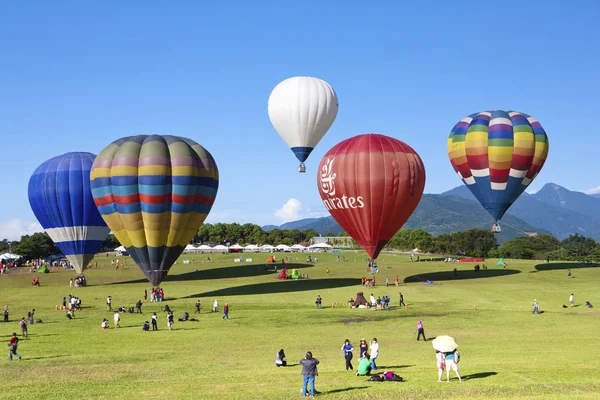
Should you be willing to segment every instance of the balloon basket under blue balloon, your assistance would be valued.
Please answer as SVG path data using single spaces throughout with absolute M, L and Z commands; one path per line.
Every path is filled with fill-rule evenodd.
M 302 162 L 299 167 L 299 171 L 300 173 L 304 173 L 306 172 L 306 168 L 304 164 Z

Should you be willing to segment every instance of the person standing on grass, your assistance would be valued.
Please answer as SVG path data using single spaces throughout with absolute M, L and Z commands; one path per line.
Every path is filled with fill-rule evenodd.
M 199 300 L 198 299 L 195 305 L 196 309 L 195 313 L 196 313 L 200 314 L 201 306 L 201 301 Z
M 400 306 L 406 306 L 404 300 L 403 295 L 400 291 L 399 296 L 400 296 L 399 305 Z
M 427 340 L 424 333 L 424 328 L 422 323 L 423 322 L 419 320 L 417 326 L 417 333 L 418 333 L 417 337 L 417 341 L 419 341 L 422 334 L 424 342 L 425 341 L 427 341 Z
M 107 303 L 107 311 L 112 311 L 112 307 L 111 305 L 112 301 L 112 297 L 110 296 L 111 295 L 107 296 L 106 305 Z
M 531 313 L 535 314 L 539 314 L 539 305 L 536 298 L 535 300 L 534 298 L 533 308 L 533 312 Z
M 462 380 L 458 371 L 457 362 L 455 359 L 456 350 L 453 350 L 455 351 L 449 353 L 445 353 L 445 360 L 446 370 L 447 382 L 450 382 L 450 369 L 453 369 L 459 380 L 462 384 Z
M 569 300 L 570 302 L 570 306 L 573 307 L 574 307 L 574 297 L 573 292 L 570 296 Z
M 443 372 L 446 368 L 444 353 L 441 352 L 437 350 L 435 350 L 436 354 L 436 360 L 438 371 L 438 382 L 442 382 L 442 378 Z
M 4 322 L 9 322 L 9 309 L 7 305 L 5 305 L 4 310 Z
M 315 377 L 318 376 L 317 365 L 320 361 L 314 358 L 313 357 L 312 352 L 308 351 L 304 359 L 300 360 L 299 362 L 302 366 L 303 383 L 302 390 L 302 394 L 305 398 L 307 394 L 307 384 L 311 383 L 310 384 L 310 395 L 314 397 L 315 393 Z
M 136 313 L 140 313 L 141 315 L 142 311 L 141 306 L 142 308 L 142 302 L 140 298 L 136 304 Z
M 144 301 L 147 301 L 148 296 L 148 292 L 146 288 L 144 291 Z
M 222 319 L 227 319 L 228 321 L 228 316 L 229 308 L 228 303 L 225 303 L 224 307 L 223 308 L 223 315 Z
M 169 331 L 171 331 L 174 323 L 174 316 L 172 312 L 170 312 L 167 317 L 167 323 Z
M 397 275 L 395 278 L 395 286 L 398 287 L 399 285 L 399 279 Z
M 568 269 L 568 278 L 571 278 L 572 274 L 570 269 Z
M 214 304 L 213 302 L 213 307 L 212 312 L 214 313 L 218 312 L 218 299 L 215 299 Z
M 158 329 L 157 318 L 157 314 L 155 313 L 154 312 L 151 318 L 152 329 L 153 331 L 157 331 Z
M 22 318 L 20 321 L 20 326 L 22 330 L 22 334 L 23 338 L 27 338 L 28 334 L 27 323 L 24 316 Z
M 344 355 L 346 363 L 346 371 L 351 370 L 353 370 L 353 367 L 351 361 L 353 357 L 353 347 L 350 343 L 349 339 L 346 339 L 341 349 L 344 353 Z
M 120 328 L 119 321 L 120 321 L 120 317 L 118 311 L 115 311 L 113 318 L 114 323 L 114 327 L 116 328 Z
M 12 336 L 9 340 L 9 347 L 8 360 L 11 361 L 14 354 L 19 360 L 21 360 L 21 356 L 17 353 L 17 349 L 19 340 L 17 336 L 16 332 L 13 332 Z
M 360 340 L 359 347 L 359 356 L 361 359 L 368 350 L 368 346 L 365 339 L 364 338 Z
M 377 370 L 377 366 L 376 365 L 375 360 L 378 356 L 379 350 L 379 345 L 377 339 L 378 338 L 373 338 L 370 346 L 371 350 L 370 359 L 371 369 L 373 370 Z

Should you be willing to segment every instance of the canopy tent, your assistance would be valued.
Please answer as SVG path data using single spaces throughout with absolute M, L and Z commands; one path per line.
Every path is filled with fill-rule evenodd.
M 212 250 L 213 249 L 209 246 L 204 244 L 199 246 L 198 245 L 197 250 L 204 250 L 204 251 L 208 250 Z
M 276 248 L 275 247 L 271 245 L 267 245 L 269 244 L 265 245 L 264 245 L 260 247 L 260 250 L 262 251 L 269 252 Z
M 20 257 L 22 256 L 11 253 L 5 253 L 0 255 L 0 260 L 16 260 L 22 258 Z
M 126 250 L 126 248 L 125 247 L 121 245 L 121 246 L 118 247 L 113 250 L 116 252 L 125 252 Z
M 238 244 L 234 244 L 234 245 L 229 246 L 229 249 L 232 250 L 240 250 L 244 248 Z
M 317 243 L 319 244 L 315 244 L 308 247 L 310 249 L 331 249 L 334 247 L 325 243 Z
M 260 251 L 260 249 L 257 245 L 253 244 L 249 244 L 251 245 L 247 245 L 244 249 L 245 252 L 256 252 Z
M 186 246 L 184 250 L 184 252 L 195 251 L 198 249 L 194 246 L 190 244 L 186 245 Z
M 229 249 L 226 246 L 222 245 L 216 245 L 213 249 L 213 250 L 218 251 L 224 252 L 228 252 Z
M 294 251 L 305 251 L 307 248 L 305 246 L 298 244 L 296 244 L 290 247 Z
M 276 246 L 276 249 L 282 251 L 289 251 L 291 250 L 290 246 L 283 244 L 279 244 L 281 245 Z

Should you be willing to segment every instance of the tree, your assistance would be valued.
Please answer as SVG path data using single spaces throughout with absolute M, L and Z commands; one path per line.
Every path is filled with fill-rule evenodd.
M 20 242 L 13 246 L 13 252 L 24 257 L 27 260 L 39 258 L 44 258 L 52 255 L 61 253 L 52 240 L 45 232 L 39 232 L 31 235 L 22 236 Z

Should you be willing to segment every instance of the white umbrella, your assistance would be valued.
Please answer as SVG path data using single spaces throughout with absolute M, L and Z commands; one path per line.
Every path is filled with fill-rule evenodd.
M 458 345 L 455 341 L 455 339 L 449 336 L 443 335 L 444 336 L 439 336 L 434 339 L 432 343 L 434 349 L 444 353 L 448 353 L 452 352 L 457 349 Z

